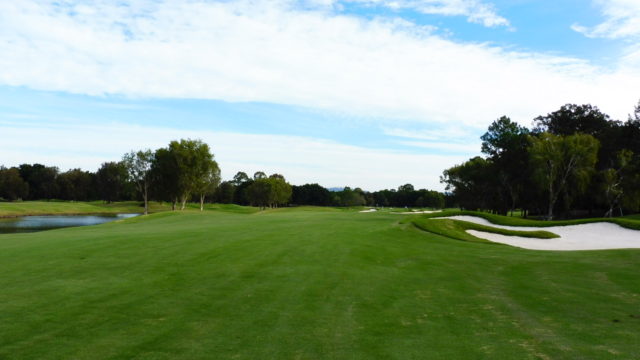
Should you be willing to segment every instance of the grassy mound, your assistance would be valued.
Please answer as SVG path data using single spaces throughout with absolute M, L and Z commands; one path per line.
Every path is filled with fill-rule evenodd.
M 420 229 L 429 232 L 459 240 L 497 244 L 487 240 L 476 237 L 466 232 L 466 230 L 474 230 L 505 235 L 545 239 L 558 238 L 559 236 L 553 233 L 546 231 L 517 231 L 498 228 L 477 224 L 469 222 L 450 219 L 431 219 L 422 217 L 412 220 L 413 224 Z
M 599 222 L 607 222 L 616 224 L 629 229 L 640 230 L 640 219 L 634 216 L 621 218 L 597 218 L 579 219 L 552 221 L 544 221 L 497 215 L 483 212 L 454 210 L 443 211 L 443 212 L 421 215 L 422 217 L 426 218 L 445 217 L 461 215 L 475 216 L 483 218 L 495 224 L 501 225 L 512 226 L 541 227 L 562 226 L 583 224 Z
M 542 252 L 453 240 L 397 222 L 404 217 L 393 214 L 375 214 L 307 208 L 265 211 L 252 215 L 226 208 L 212 211 L 166 212 L 102 225 L 14 235 L 0 235 L 0 359 L 311 359 L 452 359 L 485 358 L 534 359 L 592 359 L 635 358 L 640 351 L 637 333 L 640 322 L 640 251 Z

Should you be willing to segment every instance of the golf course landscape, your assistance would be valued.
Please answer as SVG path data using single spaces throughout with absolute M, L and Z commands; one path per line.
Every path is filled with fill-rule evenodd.
M 640 250 L 568 251 L 532 251 L 475 238 L 463 230 L 476 227 L 452 220 L 429 220 L 437 214 L 397 214 L 390 210 L 362 213 L 363 208 L 298 207 L 264 210 L 234 205 L 206 205 L 202 213 L 195 203 L 183 211 L 161 211 L 168 207 L 152 204 L 152 214 L 100 225 L 0 236 L 0 359 L 505 359 L 634 359 L 640 352 L 640 280 Z M 4 216 L 31 214 L 40 205 L 27 203 L 1 203 L 0 212 Z M 61 202 L 46 209 L 46 213 L 80 213 L 99 204 Z M 475 213 L 496 222 L 533 226 L 535 221 Z M 552 238 L 557 235 L 543 231 L 535 234 L 483 228 L 508 234 Z M 629 228 L 640 226 L 638 218 L 617 218 Z M 114 204 L 110 207 L 130 212 L 135 203 Z M 449 210 L 446 215 L 465 214 Z

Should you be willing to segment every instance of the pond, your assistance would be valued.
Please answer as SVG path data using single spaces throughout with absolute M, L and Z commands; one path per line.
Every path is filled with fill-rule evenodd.
M 56 215 L 28 216 L 13 218 L 0 218 L 0 234 L 33 232 L 47 230 L 70 227 L 94 225 L 110 222 L 116 220 L 134 217 L 140 214 L 102 214 L 100 215 Z

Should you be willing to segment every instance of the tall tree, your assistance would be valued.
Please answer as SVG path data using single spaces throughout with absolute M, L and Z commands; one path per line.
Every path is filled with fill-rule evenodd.
M 491 161 L 478 156 L 469 160 L 464 163 L 445 170 L 440 178 L 440 182 L 446 184 L 446 190 L 453 192 L 456 201 L 462 209 L 473 210 L 480 210 L 490 208 L 492 198 L 495 198 L 495 170 Z
M 584 134 L 577 134 L 564 137 L 547 133 L 543 133 L 538 136 L 530 136 L 531 145 L 530 150 L 531 159 L 534 165 L 536 177 L 540 186 L 546 190 L 548 197 L 547 219 L 552 220 L 554 207 L 560 195 L 564 194 L 567 200 L 571 198 L 566 186 L 571 184 L 575 192 L 579 192 L 585 188 L 590 181 L 595 168 L 599 143 L 593 136 Z
M 265 178 L 261 178 L 254 181 L 247 189 L 248 196 L 252 205 L 257 206 L 263 209 L 270 204 L 271 198 L 272 188 L 272 184 L 269 180 Z
M 629 150 L 622 150 L 618 155 L 616 166 L 602 171 L 603 182 L 602 182 L 604 197 L 608 206 L 608 210 L 605 214 L 605 217 L 612 217 L 615 206 L 620 206 L 621 200 L 625 191 L 623 184 L 625 170 L 627 169 L 634 154 Z
M 180 183 L 180 170 L 175 153 L 168 148 L 160 148 L 155 151 L 151 167 L 150 174 L 154 197 L 158 200 L 163 200 L 170 201 L 172 205 L 172 210 L 175 210 L 181 192 Z
M 199 195 L 200 205 L 200 211 L 203 211 L 204 207 L 204 201 L 206 196 L 214 193 L 221 181 L 220 172 L 217 162 L 212 159 L 207 163 L 202 163 L 203 168 L 201 170 L 202 172 L 195 182 L 195 192 Z
M 59 173 L 59 169 L 56 167 L 48 167 L 41 164 L 23 164 L 18 167 L 20 175 L 29 185 L 29 200 L 50 199 L 55 198 L 58 193 L 56 179 Z
M 95 174 L 90 172 L 79 169 L 71 169 L 58 175 L 57 180 L 57 185 L 59 197 L 64 200 L 85 201 L 98 198 L 94 190 L 95 178 Z
M 29 186 L 27 182 L 23 180 L 18 169 L 16 168 L 5 168 L 4 166 L 0 166 L 0 198 L 12 201 L 26 198 L 28 194 Z
M 291 185 L 287 183 L 283 175 L 279 174 L 272 174 L 268 180 L 271 184 L 270 206 L 276 207 L 287 204 L 291 199 L 292 193 L 292 189 Z
M 233 185 L 238 186 L 242 185 L 242 184 L 247 182 L 251 180 L 250 179 L 248 175 L 244 172 L 241 171 L 235 174 L 232 181 Z
M 103 200 L 109 203 L 119 200 L 125 187 L 125 184 L 127 180 L 127 172 L 123 163 L 119 162 L 104 162 L 96 174 L 96 179 Z
M 143 198 L 144 204 L 144 214 L 147 215 L 149 210 L 148 202 L 149 196 L 149 189 L 151 181 L 151 168 L 154 161 L 154 153 L 149 149 L 146 150 L 132 151 L 124 155 L 122 162 L 127 171 L 129 181 L 133 182 L 136 186 L 138 191 Z
M 482 143 L 482 152 L 488 155 L 497 170 L 494 175 L 501 185 L 499 188 L 501 192 L 504 192 L 502 198 L 509 199 L 508 208 L 513 212 L 524 188 L 529 178 L 529 172 L 528 155 L 527 151 L 529 130 L 512 121 L 509 117 L 502 116 L 490 125 L 487 132 L 481 137 Z
M 566 136 L 581 133 L 591 135 L 598 138 L 600 133 L 609 127 L 611 119 L 608 115 L 600 111 L 598 107 L 587 104 L 582 105 L 570 104 L 566 104 L 556 111 L 543 116 L 539 116 L 534 119 L 534 124 L 537 132 L 548 132 L 552 134 Z

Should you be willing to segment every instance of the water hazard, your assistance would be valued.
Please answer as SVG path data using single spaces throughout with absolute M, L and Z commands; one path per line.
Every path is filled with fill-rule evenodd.
M 55 215 L 33 216 L 28 216 L 13 218 L 0 218 L 0 234 L 34 232 L 61 228 L 82 226 L 95 225 L 110 222 L 116 220 L 134 217 L 140 214 L 103 214 L 101 215 Z

